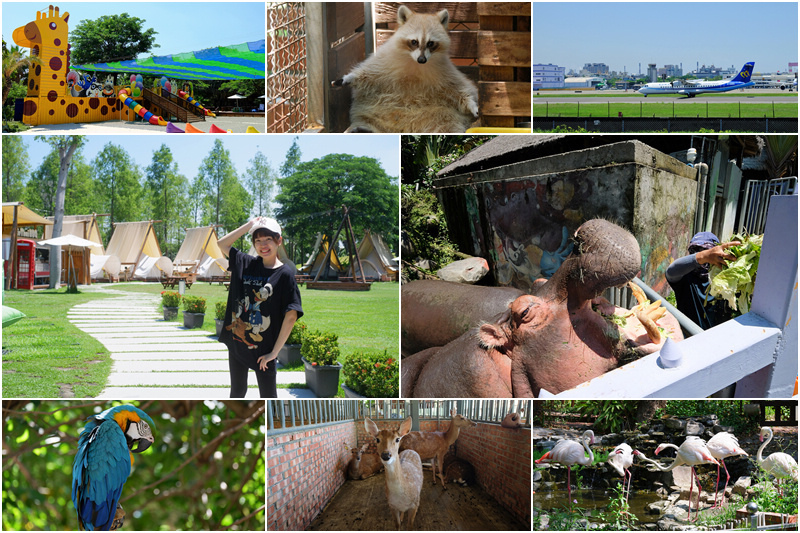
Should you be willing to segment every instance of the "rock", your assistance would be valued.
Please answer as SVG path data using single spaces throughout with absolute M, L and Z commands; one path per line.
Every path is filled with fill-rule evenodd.
M 669 493 L 668 489 L 665 488 L 665 487 L 661 487 L 656 490 L 656 493 L 659 497 L 664 498 L 668 497 Z
M 645 531 L 658 531 L 658 524 L 654 523 L 647 523 L 643 524 L 639 524 L 641 528 L 642 526 Z
M 685 430 L 685 435 L 690 436 L 702 436 L 705 431 L 705 426 L 701 423 L 692 420 L 686 421 Z
M 489 270 L 487 261 L 482 258 L 474 257 L 453 262 L 437 271 L 437 275 L 441 280 L 461 283 L 474 284 L 486 275 Z
M 660 501 L 652 502 L 645 507 L 645 512 L 648 514 L 657 515 L 661 515 L 666 507 L 669 506 L 669 502 L 665 500 Z
M 424 259 L 422 260 L 416 261 L 414 265 L 418 268 L 425 270 L 432 270 L 434 264 L 430 260 Z
M 746 495 L 748 489 L 751 485 L 752 479 L 748 476 L 743 476 L 737 479 L 732 488 L 732 493 L 742 496 Z
M 672 431 L 679 431 L 683 429 L 686 425 L 686 421 L 676 418 L 667 418 L 664 422 L 666 429 Z
M 675 517 L 667 517 L 665 516 L 658 520 L 657 524 L 658 530 L 663 531 L 670 531 L 677 530 L 675 529 L 683 526 Z
M 534 470 L 532 478 L 533 483 L 534 482 L 538 482 L 542 480 L 542 476 L 541 471 L 537 469 L 538 470 Z

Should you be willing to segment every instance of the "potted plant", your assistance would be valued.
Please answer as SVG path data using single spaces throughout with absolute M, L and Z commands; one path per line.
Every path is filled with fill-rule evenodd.
M 222 301 L 218 301 L 215 305 L 215 315 L 216 335 L 219 337 L 222 331 L 225 315 L 227 308 L 226 302 Z
M 278 355 L 278 359 L 282 365 L 289 366 L 301 361 L 301 346 L 303 342 L 303 337 L 307 328 L 306 324 L 298 321 L 294 325 L 292 330 L 286 342 L 279 352 Z
M 182 296 L 177 291 L 162 291 L 161 293 L 162 301 L 163 315 L 165 321 L 171 320 L 177 318 L 178 307 Z
M 306 382 L 317 397 L 332 397 L 336 395 L 339 389 L 339 373 L 342 367 L 337 361 L 340 354 L 338 343 L 338 336 L 332 333 L 316 331 L 306 331 L 301 348 L 301 358 L 304 363 Z
M 343 365 L 342 372 L 344 377 L 342 387 L 347 398 L 397 398 L 399 393 L 399 366 L 397 357 L 390 357 L 387 351 L 381 352 L 357 352 L 347 357 Z
M 206 306 L 206 302 L 205 298 L 198 296 L 183 296 L 184 320 L 184 326 L 189 329 L 202 327 L 204 320 Z

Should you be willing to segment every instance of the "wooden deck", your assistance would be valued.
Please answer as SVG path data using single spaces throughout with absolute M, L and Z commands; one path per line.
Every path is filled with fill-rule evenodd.
M 429 468 L 424 469 L 424 479 L 419 508 L 415 521 L 414 530 L 471 531 L 497 531 L 530 530 L 477 485 L 465 487 L 450 483 L 445 491 L 441 485 L 432 486 L 432 474 Z M 389 509 L 385 494 L 384 472 L 362 481 L 347 481 L 307 529 L 314 530 L 387 531 L 396 529 L 393 515 Z M 405 520 L 402 529 L 408 529 Z

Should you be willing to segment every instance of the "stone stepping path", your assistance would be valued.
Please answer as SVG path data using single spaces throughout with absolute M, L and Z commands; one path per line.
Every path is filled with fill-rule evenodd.
M 81 291 L 109 293 L 119 296 L 77 305 L 68 311 L 68 318 L 71 323 L 100 342 L 110 351 L 113 364 L 106 387 L 97 397 L 113 399 L 179 398 L 228 398 L 230 391 L 227 349 L 208 331 L 184 328 L 181 321 L 167 322 L 158 311 L 160 298 L 149 294 L 132 293 L 109 286 L 81 286 Z M 279 389 L 277 397 L 307 399 L 316 397 L 310 389 Z M 278 372 L 277 384 L 305 383 L 304 372 Z M 249 376 L 247 398 L 258 398 L 258 390 L 255 376 L 252 371 Z

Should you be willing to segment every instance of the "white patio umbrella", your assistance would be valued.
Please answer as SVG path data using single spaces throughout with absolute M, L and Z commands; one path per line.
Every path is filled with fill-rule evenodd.
M 244 99 L 247 97 L 238 94 L 235 94 L 226 98 L 230 99 Z
M 101 246 L 100 244 L 77 236 L 72 234 L 68 234 L 55 238 L 39 241 L 38 245 L 61 246 L 69 251 L 73 250 Z M 70 253 L 68 283 L 71 288 L 77 286 L 77 277 L 74 272 L 74 267 Z

